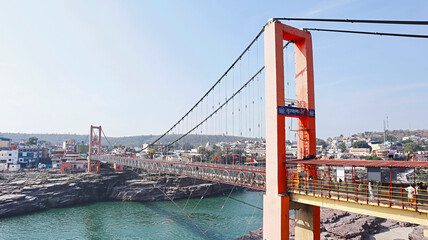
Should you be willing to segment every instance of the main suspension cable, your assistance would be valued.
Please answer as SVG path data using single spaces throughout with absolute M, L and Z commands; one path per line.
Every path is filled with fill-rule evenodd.
M 101 129 L 102 133 L 104 137 L 109 144 L 112 148 L 113 149 L 114 149 L 113 145 L 112 145 L 106 136 L 102 128 Z
M 428 21 L 417 21 L 389 20 L 371 20 L 351 19 L 329 19 L 309 18 L 272 18 L 272 21 L 280 20 L 291 21 L 307 21 L 328 22 L 339 22 L 354 23 L 358 23 L 379 24 L 392 24 L 411 25 L 428 25 Z
M 358 31 L 343 30 L 335 29 L 328 29 L 308 28 L 303 28 L 304 31 L 322 31 L 331 32 L 348 33 L 361 34 L 372 35 L 391 36 L 401 37 L 420 38 L 428 38 L 428 35 L 409 34 L 393 33 L 376 32 Z
M 251 78 L 237 91 L 226 101 L 215 110 L 208 116 L 197 125 L 184 134 L 180 137 L 167 145 L 168 147 L 172 145 L 180 140 L 192 132 L 201 125 L 205 122 L 215 114 L 232 99 L 239 93 L 257 76 L 263 71 L 265 67 L 264 66 Z
M 221 105 L 203 120 L 197 125 L 194 127 L 177 139 L 166 146 L 168 147 L 174 144 L 180 140 L 185 137 L 192 132 L 201 125 L 205 122 L 220 110 L 224 106 L 238 94 L 252 81 L 264 70 L 265 66 L 263 66 L 243 85 L 242 85 L 240 89 L 239 89 L 229 98 Z M 283 49 L 287 48 L 288 45 L 294 42 L 292 41 L 288 41 L 283 47 Z
M 215 83 L 197 102 L 189 111 L 168 130 L 163 134 L 147 146 L 147 147 L 143 148 L 143 150 L 147 149 L 148 147 L 153 145 L 156 143 L 165 136 L 174 128 L 185 118 L 192 112 L 194 108 L 199 105 L 202 101 L 221 81 L 236 64 L 237 62 L 241 60 L 242 57 L 250 48 L 256 41 L 264 31 L 265 24 L 260 31 L 256 36 L 239 56 L 233 63 L 226 71 Z

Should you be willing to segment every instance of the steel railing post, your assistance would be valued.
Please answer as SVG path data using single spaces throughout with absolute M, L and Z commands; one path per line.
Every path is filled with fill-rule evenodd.
M 379 191 L 379 185 L 377 185 L 377 199 L 378 207 L 380 204 Z
M 417 200 L 418 189 L 416 185 L 415 188 L 415 211 L 418 211 L 418 207 Z
M 339 201 L 340 195 L 340 184 L 338 180 L 337 185 L 337 198 Z
M 348 199 L 348 185 L 346 177 L 345 179 L 346 193 L 346 199 L 348 202 L 349 197 Z
M 331 183 L 330 174 L 330 168 L 328 165 L 328 198 L 331 198 L 330 189 L 330 184 L 331 186 L 330 181 Z
M 401 182 L 401 190 L 400 188 L 401 194 L 401 201 L 402 209 L 404 209 L 403 196 L 403 186 Z
M 368 205 L 369 201 L 369 197 L 368 194 L 369 196 L 368 191 L 368 184 L 364 184 L 366 185 L 366 202 Z

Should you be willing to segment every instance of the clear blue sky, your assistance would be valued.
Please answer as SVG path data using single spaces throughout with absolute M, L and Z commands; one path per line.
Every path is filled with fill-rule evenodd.
M 177 120 L 215 82 L 247 45 L 270 17 L 299 17 L 428 20 L 428 1 L 381 1 L 359 0 L 287 1 L 246 1 L 58 1 L 0 1 L 0 81 L 1 103 L 0 132 L 55 133 L 87 133 L 90 125 L 102 125 L 109 136 L 124 136 L 161 133 Z M 313 32 L 317 118 L 317 135 L 323 138 L 340 134 L 346 135 L 366 130 L 382 130 L 382 120 L 389 115 L 391 129 L 428 128 L 428 40 Z M 428 27 L 408 26 L 329 24 L 302 22 L 286 22 L 294 27 L 326 27 L 423 34 L 428 34 Z

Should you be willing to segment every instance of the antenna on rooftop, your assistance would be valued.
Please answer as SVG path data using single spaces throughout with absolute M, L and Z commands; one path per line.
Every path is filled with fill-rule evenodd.
M 386 120 L 383 121 L 384 129 L 384 144 L 386 144 L 387 136 L 387 132 L 389 128 L 389 121 L 388 116 L 386 116 Z
M 384 146 L 386 142 L 386 122 L 387 121 L 383 120 L 383 124 L 384 136 Z

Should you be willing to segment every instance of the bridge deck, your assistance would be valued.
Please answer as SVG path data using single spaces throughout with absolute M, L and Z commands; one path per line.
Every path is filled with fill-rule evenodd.
M 309 204 L 376 216 L 421 224 L 428 224 L 428 197 L 427 190 L 418 189 L 410 199 L 406 190 L 409 184 L 404 184 L 382 185 L 382 183 L 372 183 L 361 181 L 355 182 L 346 180 L 342 182 L 322 180 L 312 180 L 305 178 L 292 177 L 298 175 L 289 170 L 290 176 L 287 181 L 287 189 L 292 201 L 296 202 Z M 142 159 L 121 157 L 106 155 L 93 155 L 92 159 L 112 164 L 116 164 L 169 174 L 181 175 L 211 181 L 236 185 L 258 190 L 265 190 L 265 183 L 266 177 L 265 168 L 251 166 L 219 164 L 156 159 Z
M 373 185 L 366 182 L 358 182 L 358 183 L 343 181 L 343 182 L 320 180 L 310 180 L 293 178 L 288 180 L 287 185 L 287 189 L 291 197 L 291 200 L 299 203 L 303 203 L 358 213 L 403 221 L 420 224 L 428 225 L 428 199 L 427 190 L 419 189 L 410 199 L 406 190 L 407 186 L 402 184 L 391 186 Z
M 237 165 L 216 164 L 199 162 L 173 161 L 158 159 L 147 159 L 129 158 L 104 155 L 94 155 L 91 160 L 103 161 L 112 164 L 116 163 L 117 164 L 131 167 L 144 169 L 150 171 L 155 171 L 170 174 L 182 175 L 194 178 L 241 186 L 258 190 L 265 190 L 265 168 L 260 167 Z

